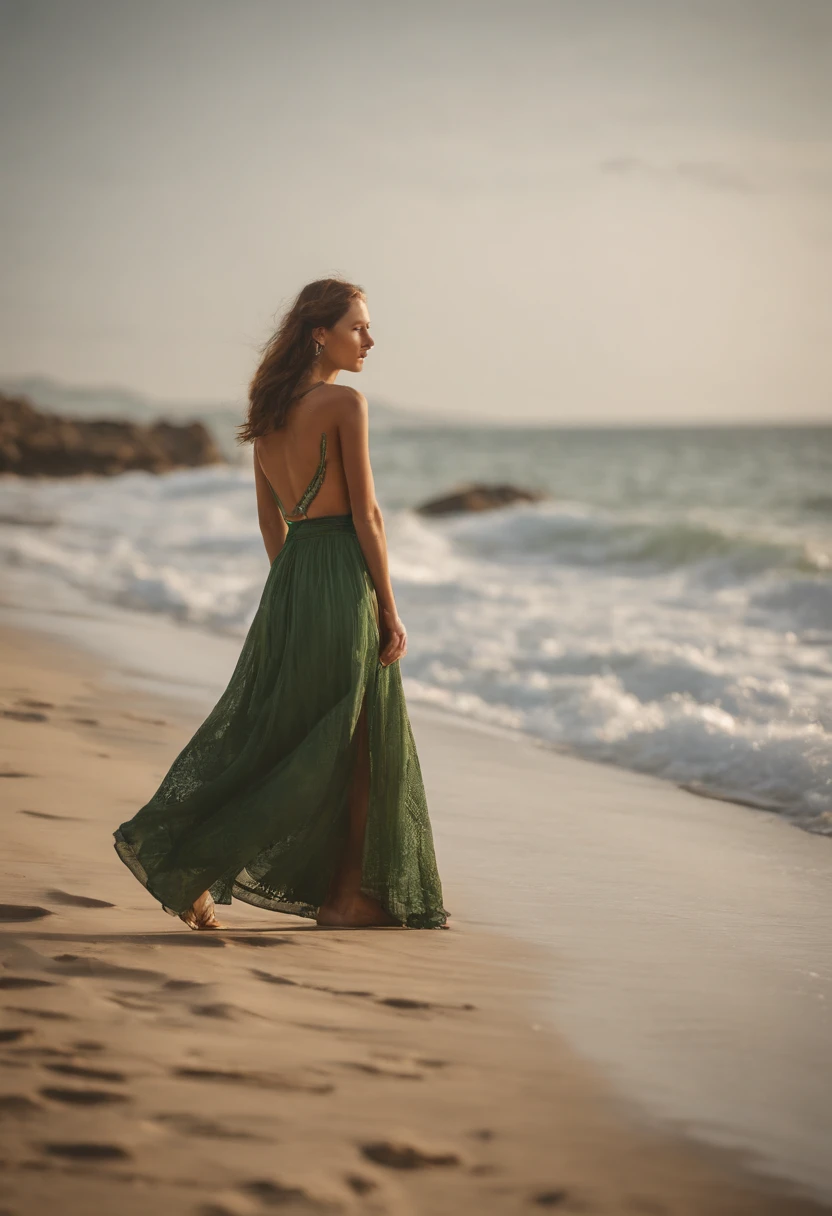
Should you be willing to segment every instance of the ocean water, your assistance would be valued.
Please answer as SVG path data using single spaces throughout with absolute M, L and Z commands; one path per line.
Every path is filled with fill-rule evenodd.
M 394 588 L 409 640 L 402 670 L 408 697 L 607 762 L 659 775 L 699 790 L 779 811 L 810 831 L 832 835 L 832 427 L 592 430 L 405 425 L 371 406 L 371 446 L 376 488 L 385 516 Z M 230 435 L 237 416 L 205 416 L 236 460 L 227 467 L 58 481 L 0 478 L 0 555 L 20 579 L 30 573 L 58 611 L 64 598 L 158 614 L 243 639 L 256 609 L 269 566 L 256 518 L 250 448 L 234 450 Z M 413 512 L 415 504 L 467 480 L 507 481 L 548 492 L 548 501 L 470 515 L 430 519 Z

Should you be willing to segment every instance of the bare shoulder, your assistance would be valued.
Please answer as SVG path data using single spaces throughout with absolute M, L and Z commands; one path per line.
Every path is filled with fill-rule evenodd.
M 368 404 L 365 395 L 351 386 L 338 384 L 324 387 L 327 397 L 328 405 L 332 410 L 332 414 L 343 434 L 355 432 L 359 434 L 367 430 L 368 418 Z
M 350 413 L 367 409 L 367 398 L 357 389 L 348 385 L 333 384 L 324 387 L 328 401 Z

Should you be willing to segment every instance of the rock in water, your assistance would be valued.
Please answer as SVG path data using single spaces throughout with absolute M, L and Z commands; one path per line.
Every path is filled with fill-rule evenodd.
M 498 508 L 516 502 L 534 502 L 549 499 L 549 495 L 541 491 L 522 489 L 509 484 L 466 483 L 444 495 L 427 501 L 416 507 L 416 511 L 424 515 L 441 515 L 460 512 L 473 512 Z
M 29 476 L 67 477 L 83 474 L 112 475 L 135 469 L 159 473 L 178 468 L 227 463 L 208 428 L 200 422 L 174 423 L 162 420 L 146 425 L 114 419 L 89 420 L 40 411 L 25 397 L 0 396 L 0 472 Z

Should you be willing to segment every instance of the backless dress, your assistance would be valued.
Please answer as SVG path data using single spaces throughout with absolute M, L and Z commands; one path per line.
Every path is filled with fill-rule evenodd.
M 403 927 L 440 929 L 447 924 L 423 779 L 404 694 L 399 660 L 385 667 L 379 660 L 380 639 L 376 594 L 351 513 L 308 518 L 306 510 L 325 479 L 327 435 L 321 433 L 319 466 L 290 519 L 270 482 L 269 487 L 289 529 L 284 545 L 271 563 L 257 608 L 229 682 L 212 710 L 180 752 L 149 801 L 114 831 L 114 847 L 120 859 L 171 916 L 185 911 L 207 889 L 217 904 L 229 904 L 234 898 L 267 910 L 315 918 L 345 846 L 349 824 L 348 791 L 357 749 L 357 722 L 366 697 L 369 756 L 369 794 L 362 860 L 361 890 L 378 901 Z

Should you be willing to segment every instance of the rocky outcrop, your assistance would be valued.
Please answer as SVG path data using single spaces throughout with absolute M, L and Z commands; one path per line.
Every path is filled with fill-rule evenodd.
M 441 515 L 462 512 L 477 512 L 505 506 L 515 502 L 535 502 L 549 499 L 549 495 L 541 491 L 526 490 L 507 484 L 467 483 L 444 495 L 427 501 L 416 507 L 416 511 L 424 515 Z
M 192 467 L 226 462 L 209 430 L 200 422 L 177 424 L 161 420 L 147 425 L 112 419 L 87 420 L 39 411 L 27 397 L 7 397 L 0 395 L 0 472 L 31 476 L 68 477 L 83 474 L 113 475 L 136 469 L 159 473 L 182 467 Z

